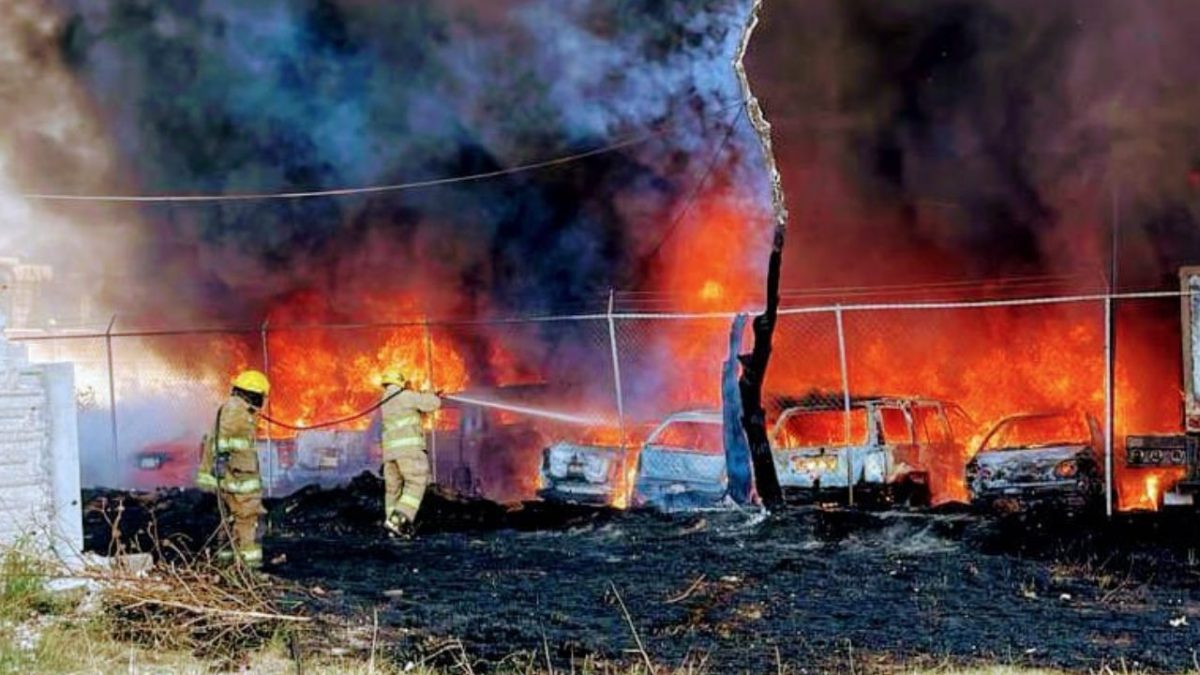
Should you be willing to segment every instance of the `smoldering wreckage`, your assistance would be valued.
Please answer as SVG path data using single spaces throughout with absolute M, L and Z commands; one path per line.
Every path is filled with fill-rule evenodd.
M 685 19 L 630 22 L 627 16 L 547 10 L 480 15 L 526 37 L 448 51 L 408 17 L 320 2 L 287 32 L 264 27 L 265 61 L 278 64 L 287 111 L 265 110 L 259 91 L 226 100 L 245 54 L 225 27 L 253 10 L 81 12 L 54 37 L 69 73 L 98 89 L 94 104 L 120 123 L 148 188 L 209 191 L 229 174 L 328 186 L 415 178 L 393 164 L 463 175 L 502 173 L 533 149 L 559 150 L 667 115 L 681 118 L 670 162 L 642 149 L 610 153 L 602 165 L 573 165 L 545 182 L 506 175 L 468 190 L 437 185 L 424 197 L 188 211 L 178 204 L 147 206 L 154 280 L 141 315 L 168 316 L 181 305 L 211 317 L 265 318 L 258 329 L 172 347 L 155 331 L 108 331 L 108 407 L 81 404 L 82 435 L 112 437 L 118 486 L 84 490 L 84 549 L 102 554 L 150 551 L 163 564 L 206 558 L 221 527 L 217 497 L 192 488 L 203 445 L 189 433 L 153 435 L 119 415 L 111 341 L 124 339 L 211 391 L 262 358 L 275 392 L 246 450 L 257 457 L 266 498 L 261 561 L 293 612 L 321 621 L 292 650 L 385 651 L 403 660 L 500 670 L 515 653 L 543 665 L 648 660 L 717 671 L 767 672 L 792 663 L 818 670 L 883 670 L 933 658 L 1079 669 L 1119 663 L 1155 672 L 1192 668 L 1200 607 L 1195 561 L 1200 483 L 1199 275 L 1178 223 L 1191 224 L 1171 188 L 1132 199 L 1166 211 L 1145 216 L 1155 236 L 1128 248 L 1181 281 L 1152 312 L 1117 315 L 1115 330 L 1072 310 L 1006 305 L 964 318 L 934 316 L 942 339 L 920 339 L 921 314 L 874 334 L 835 304 L 824 314 L 838 340 L 804 351 L 821 336 L 797 319 L 811 298 L 779 288 L 813 286 L 850 268 L 847 287 L 936 267 L 952 275 L 1037 273 L 1037 285 L 1078 261 L 1047 260 L 1051 230 L 1065 258 L 1094 253 L 1096 186 L 1074 182 L 1040 152 L 1063 139 L 1043 119 L 1092 119 L 1069 106 L 1107 100 L 1081 55 L 1113 24 L 1148 22 L 1168 36 L 1191 22 L 1070 2 L 1050 14 L 930 1 L 895 7 L 796 2 L 764 25 L 763 62 L 831 59 L 837 65 L 806 80 L 749 63 L 780 123 L 769 137 L 745 75 L 707 80 L 748 49 L 742 3 L 711 3 Z M 433 480 L 409 540 L 385 533 L 381 441 L 376 375 L 392 366 L 444 391 L 443 409 L 422 419 Z M 583 348 L 597 339 L 574 325 L 551 340 L 539 322 L 487 321 L 530 300 L 537 309 L 575 301 L 598 284 L 659 289 L 699 318 L 696 330 L 658 326 L 655 306 L 623 316 L 651 336 L 618 334 L 611 290 L 606 312 L 579 320 L 607 335 L 601 360 Z M 439 57 L 408 57 L 423 81 L 449 78 L 452 90 L 485 92 L 460 108 L 380 74 L 370 61 L 398 30 Z M 565 119 L 557 131 L 515 115 L 499 129 L 472 126 L 481 110 L 512 107 L 525 82 L 564 81 L 552 91 Z M 435 114 L 409 123 L 454 152 L 444 155 L 415 142 L 390 156 L 392 101 Z M 605 56 L 596 76 L 559 70 L 580 43 Z M 1096 162 L 1092 129 L 1070 126 L 1079 174 Z M 1114 280 L 1074 302 L 1131 308 Z M 1135 99 L 1166 95 L 1130 85 L 1115 66 L 1100 79 Z M 195 140 L 229 135 L 249 131 L 235 158 Z M 1166 91 L 1178 77 L 1179 55 L 1151 60 Z M 647 241 L 634 212 L 671 224 Z M 625 92 L 615 112 L 592 98 L 612 85 Z M 921 292 L 990 291 L 948 283 L 908 286 Z M 786 206 L 800 244 L 782 251 Z M 465 321 L 430 321 L 430 306 L 446 306 Z M 1023 293 L 1047 290 L 1018 277 L 1003 288 Z M 447 35 L 480 30 L 476 23 L 447 20 Z M 737 122 L 711 123 L 735 99 Z M 186 96 L 141 96 L 177 83 Z M 415 281 L 393 286 L 399 259 Z M 208 363 L 181 365 L 190 350 L 207 353 Z M 1117 401 L 1099 382 L 1138 394 Z M 1119 333 L 1127 349 L 1100 360 Z M 247 257 L 228 265 L 223 252 L 244 248 Z M 356 334 L 351 317 L 380 318 Z M 368 642 L 344 625 L 373 626 Z M 606 47 L 626 29 L 640 39 Z M 829 136 L 802 125 L 830 120 Z M 84 375 L 91 397 L 106 384 Z M 1061 84 L 1071 100 L 1045 100 Z M 506 84 L 479 87 L 479 72 Z M 245 235 L 251 220 L 271 237 Z M 1126 277 L 1151 268 L 1135 259 Z

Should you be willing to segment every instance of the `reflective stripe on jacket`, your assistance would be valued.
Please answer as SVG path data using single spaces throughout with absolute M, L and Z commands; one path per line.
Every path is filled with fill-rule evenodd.
M 256 476 L 251 476 L 244 478 L 239 478 L 228 477 L 218 480 L 219 487 L 222 491 L 234 494 L 244 494 L 258 492 L 262 490 L 262 484 L 260 478 Z
M 195 486 L 203 490 L 213 490 L 217 488 L 218 484 L 217 480 L 214 475 L 207 471 L 198 471 L 195 481 Z
M 433 412 L 440 408 L 441 401 L 435 394 L 428 392 L 421 392 L 390 386 L 384 390 L 384 402 L 381 407 L 383 431 L 381 441 L 381 447 L 385 452 L 412 449 L 424 450 L 425 446 L 425 433 L 421 425 L 423 414 Z
M 238 438 L 219 438 L 217 444 L 217 451 L 220 453 L 228 453 L 237 450 L 244 450 L 252 447 L 253 443 L 250 439 L 244 438 Z

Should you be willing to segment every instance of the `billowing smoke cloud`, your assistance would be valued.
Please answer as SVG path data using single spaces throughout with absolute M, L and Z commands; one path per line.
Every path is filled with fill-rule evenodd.
M 120 2 L 66 2 L 60 52 L 102 112 L 130 185 L 143 194 L 278 192 L 396 183 L 491 171 L 592 149 L 661 127 L 663 134 L 647 142 L 570 164 L 470 183 L 359 197 L 148 206 L 141 213 L 148 239 L 139 271 L 155 282 L 128 287 L 120 300 L 123 311 L 165 321 L 179 314 L 223 324 L 260 320 L 273 304 L 304 289 L 321 292 L 330 311 L 342 317 L 389 319 L 418 310 L 437 315 L 473 315 L 494 310 L 542 311 L 572 307 L 608 288 L 641 284 L 678 208 L 704 174 L 736 114 L 739 94 L 730 64 L 747 6 L 742 1 L 613 3 L 547 0 L 372 3 L 349 0 L 276 0 L 248 5 L 230 0 L 176 3 L 128 0 Z M 746 184 L 759 164 L 750 130 L 742 124 L 726 145 L 708 184 L 716 191 Z M 421 307 L 381 308 L 364 300 L 386 290 L 419 291 Z M 737 263 L 753 274 L 763 265 L 749 244 Z M 756 199 L 753 188 L 737 198 Z
M 1080 274 L 1102 284 L 1107 274 L 1113 195 L 1121 217 L 1121 278 L 1123 287 L 1159 286 L 1179 263 L 1200 261 L 1200 178 L 1194 171 L 1200 158 L 1200 97 L 1196 93 L 1200 8 L 1189 2 L 1128 3 L 1117 0 L 1074 0 L 1065 2 L 936 0 L 897 3 L 878 0 L 776 0 L 768 4 L 748 60 L 752 80 L 776 129 L 776 144 L 793 220 L 786 268 L 793 285 L 835 285 L 1035 274 Z
M 0 256 L 52 266 L 58 293 L 45 299 L 50 306 L 38 307 L 38 318 L 78 322 L 97 309 L 103 290 L 100 278 L 119 278 L 128 265 L 135 241 L 129 213 L 109 207 L 93 205 L 62 210 L 20 195 L 50 185 L 67 192 L 103 192 L 119 187 L 112 153 L 102 124 L 95 116 L 85 92 L 63 63 L 55 45 L 63 24 L 41 0 L 4 0 L 0 6 L 5 18 L 0 24 L 0 243 Z

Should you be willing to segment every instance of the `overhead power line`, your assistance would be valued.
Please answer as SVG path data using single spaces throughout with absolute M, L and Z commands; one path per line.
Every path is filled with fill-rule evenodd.
M 20 193 L 21 197 L 32 200 L 75 202 L 134 202 L 143 203 L 166 202 L 220 202 L 266 200 L 284 200 L 361 195 L 409 190 L 477 181 L 557 166 L 641 144 L 670 132 L 677 123 L 666 122 L 646 133 L 587 151 L 526 164 L 478 173 L 408 182 L 369 186 L 338 188 L 321 190 L 215 194 L 112 195 L 108 194 Z M 716 112 L 723 112 L 743 104 L 741 99 L 719 106 Z

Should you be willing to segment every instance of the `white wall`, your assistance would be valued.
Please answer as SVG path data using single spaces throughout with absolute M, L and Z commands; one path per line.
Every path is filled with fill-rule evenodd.
M 12 544 L 24 538 L 40 546 L 48 546 L 64 560 L 73 560 L 82 549 L 82 515 L 79 479 L 78 435 L 74 394 L 73 369 L 70 364 L 30 365 L 23 350 L 5 341 L 0 332 L 0 546 Z

